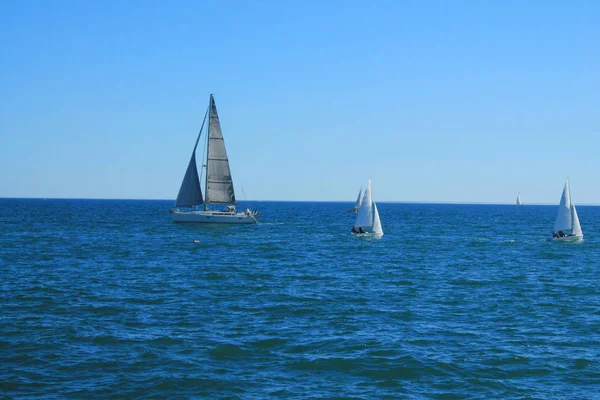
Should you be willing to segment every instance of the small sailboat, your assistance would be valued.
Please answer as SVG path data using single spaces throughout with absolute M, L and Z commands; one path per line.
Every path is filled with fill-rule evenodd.
M 553 240 L 570 241 L 577 241 L 582 239 L 583 235 L 575 206 L 571 200 L 569 180 L 568 182 L 568 178 L 563 189 L 561 198 L 557 213 L 552 235 Z
M 362 200 L 355 223 L 352 229 L 352 233 L 358 235 L 369 235 L 384 236 L 378 211 L 376 204 L 372 199 L 372 189 L 371 180 L 369 179 L 367 187 L 365 190 Z
M 522 201 L 520 197 L 520 192 L 517 196 L 515 205 L 516 204 L 518 206 L 519 206 L 523 205 Z
M 357 214 L 359 210 L 362 203 L 363 192 L 362 187 L 361 187 L 356 201 L 354 207 L 349 211 L 352 213 L 353 213 Z
M 256 224 L 257 211 L 252 211 L 248 208 L 243 212 L 236 212 L 236 201 L 230 168 L 218 115 L 213 95 L 211 93 L 208 107 L 198 136 L 174 206 L 170 211 L 174 222 L 212 223 L 227 224 Z M 208 122 L 206 140 L 206 159 L 202 165 L 206 173 L 204 199 L 202 194 L 196 161 L 196 151 L 208 115 Z M 224 207 L 219 210 L 211 209 L 211 205 L 220 205 Z M 203 209 L 198 208 L 203 204 Z

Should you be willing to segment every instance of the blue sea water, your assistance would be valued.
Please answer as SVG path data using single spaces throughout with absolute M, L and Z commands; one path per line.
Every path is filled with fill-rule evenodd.
M 265 398 L 432 399 L 587 399 L 600 398 L 600 272 L 600 207 L 577 207 L 585 237 L 581 243 L 548 242 L 556 206 L 461 205 L 377 203 L 385 235 L 380 239 L 351 236 L 354 215 L 347 212 L 352 203 L 272 202 L 252 203 L 260 210 L 259 226 L 213 226 L 170 223 L 170 201 L 62 200 L 1 199 L 0 204 L 0 395 L 4 398 L 194 398 L 261 399 Z

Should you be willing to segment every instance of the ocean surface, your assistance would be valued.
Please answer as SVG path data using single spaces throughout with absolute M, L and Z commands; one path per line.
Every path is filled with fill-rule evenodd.
M 172 201 L 0 199 L 0 398 L 65 398 L 100 399 L 114 398 L 305 399 L 600 399 L 600 207 L 577 206 L 585 239 L 579 243 L 549 242 L 556 206 L 466 205 L 377 203 L 385 235 L 380 239 L 351 236 L 355 216 L 347 212 L 353 203 L 299 202 L 256 202 L 249 205 L 260 210 L 259 226 L 214 226 L 171 223 L 168 211 Z

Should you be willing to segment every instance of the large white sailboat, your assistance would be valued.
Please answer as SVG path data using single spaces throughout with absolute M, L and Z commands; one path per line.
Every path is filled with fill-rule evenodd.
M 353 213 L 357 214 L 359 210 L 362 203 L 363 192 L 362 187 L 361 187 L 356 201 L 354 207 L 349 211 L 352 213 Z
M 198 136 L 174 206 L 170 212 L 174 222 L 210 223 L 229 224 L 256 224 L 257 212 L 247 209 L 243 212 L 236 212 L 236 201 L 230 168 L 218 115 L 213 95 L 211 94 L 207 111 Z M 203 199 L 196 161 L 196 151 L 208 115 L 208 122 L 206 140 L 206 158 L 204 166 L 206 173 L 204 195 Z M 221 209 L 212 209 L 211 205 L 220 205 Z M 203 205 L 202 210 L 198 207 Z
M 358 235 L 369 235 L 384 236 L 378 211 L 376 204 L 372 199 L 372 189 L 371 180 L 369 179 L 368 184 L 363 196 L 362 200 L 354 226 L 352 228 L 352 233 Z
M 577 241 L 582 239 L 583 235 L 576 209 L 571 199 L 569 180 L 567 180 L 563 189 L 561 198 L 557 213 L 552 235 L 554 240 L 569 241 Z

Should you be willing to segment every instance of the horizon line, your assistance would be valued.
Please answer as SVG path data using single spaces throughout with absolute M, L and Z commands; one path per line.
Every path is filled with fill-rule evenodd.
M 173 199 L 134 198 L 106 198 L 98 197 L 94 198 L 76 197 L 0 197 L 0 200 L 10 199 L 15 200 L 96 200 L 123 201 L 176 201 Z M 419 204 L 438 204 L 461 205 L 510 205 L 517 206 L 514 202 L 477 202 L 445 201 L 415 201 L 393 200 L 382 200 L 375 203 Z M 356 201 L 338 200 L 240 200 L 236 204 L 244 203 L 279 202 L 292 202 L 309 203 L 313 202 L 322 203 L 345 203 L 352 204 Z M 529 203 L 518 206 L 520 207 L 531 205 L 532 206 L 557 206 L 557 203 Z M 577 206 L 600 206 L 598 203 L 578 203 Z

